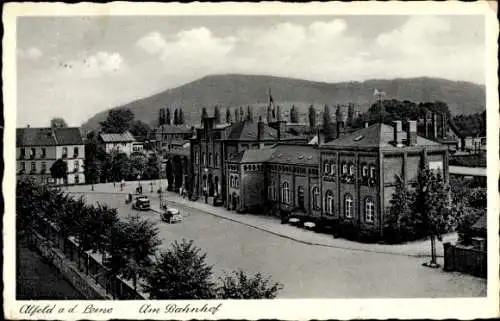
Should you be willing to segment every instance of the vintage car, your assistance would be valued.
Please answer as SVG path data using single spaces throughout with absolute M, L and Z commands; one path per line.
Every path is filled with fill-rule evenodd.
M 137 196 L 133 202 L 132 204 L 132 208 L 138 210 L 150 210 L 150 201 L 147 196 Z
M 182 220 L 182 217 L 179 210 L 174 208 L 167 208 L 162 215 L 162 220 L 170 224 L 183 221 Z

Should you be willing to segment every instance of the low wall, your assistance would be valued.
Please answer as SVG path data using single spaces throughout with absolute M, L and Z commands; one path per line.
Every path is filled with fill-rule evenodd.
M 456 245 L 449 243 L 444 243 L 444 270 L 449 271 L 456 271 L 472 275 L 483 278 L 487 278 L 487 252 L 464 246 Z
M 87 299 L 112 299 L 112 297 L 97 287 L 97 285 L 92 283 L 88 277 L 80 272 L 77 268 L 73 266 L 72 262 L 67 259 L 61 251 L 53 247 L 53 244 L 35 231 L 32 231 L 31 243 L 36 247 L 43 257 L 56 267 L 65 279 Z
M 30 241 L 39 250 L 43 257 L 51 262 L 69 282 L 87 298 L 92 299 L 110 299 L 133 300 L 143 300 L 148 298 L 138 292 L 120 278 L 110 274 L 109 269 L 102 264 L 100 260 L 85 252 L 80 251 L 78 244 L 71 238 L 66 238 L 61 235 L 57 227 L 41 218 L 35 219 L 30 235 Z

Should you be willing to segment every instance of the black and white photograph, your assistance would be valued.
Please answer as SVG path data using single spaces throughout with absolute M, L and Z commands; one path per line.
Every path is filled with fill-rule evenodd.
M 9 237 L 13 260 L 10 314 L 25 319 L 96 318 L 227 318 L 233 300 L 299 309 L 290 299 L 383 299 L 395 309 L 394 299 L 429 299 L 439 309 L 438 299 L 477 299 L 491 316 L 498 315 L 498 304 L 485 305 L 498 299 L 498 148 L 498 95 L 495 59 L 498 28 L 493 7 L 486 3 L 470 4 L 470 14 L 455 14 L 450 6 L 429 6 L 429 10 L 393 12 L 340 10 L 309 6 L 294 11 L 264 10 L 266 4 L 247 4 L 249 11 L 218 8 L 201 14 L 201 7 L 177 4 L 180 14 L 165 7 L 165 13 L 134 11 L 134 5 L 105 10 L 80 11 L 62 3 L 31 15 L 9 10 L 11 26 L 4 41 L 9 40 L 10 78 L 4 73 L 4 91 L 10 115 L 5 118 L 5 138 L 6 178 L 12 178 L 4 195 L 13 197 L 4 226 L 4 237 Z

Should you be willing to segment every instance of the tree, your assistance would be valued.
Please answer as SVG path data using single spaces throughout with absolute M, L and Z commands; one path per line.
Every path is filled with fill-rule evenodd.
M 165 113 L 165 120 L 164 124 L 169 125 L 171 125 L 171 113 L 169 108 L 167 106 Z
M 66 122 L 63 118 L 54 118 L 52 119 L 51 120 L 51 128 L 67 128 L 68 126 Z
M 455 224 L 454 219 L 450 210 L 449 193 L 449 189 L 443 180 L 440 174 L 429 169 L 427 165 L 420 170 L 418 176 L 416 206 L 417 213 L 421 214 L 423 218 L 423 225 L 426 230 L 427 234 L 431 239 L 431 262 L 426 265 L 432 267 L 438 267 L 436 260 L 435 239 L 442 240 L 442 235 L 450 230 L 450 227 Z
M 275 298 L 280 290 L 283 289 L 283 285 L 277 282 L 273 283 L 270 279 L 263 276 L 262 274 L 258 273 L 253 276 L 248 276 L 242 269 L 234 272 L 230 275 L 226 275 L 222 278 L 220 280 L 222 284 L 218 289 L 217 298 L 220 299 L 271 299 Z
M 220 113 L 219 106 L 216 105 L 214 108 L 214 115 L 215 121 L 216 123 L 220 123 L 221 121 L 221 117 Z
M 204 119 L 207 117 L 208 117 L 207 111 L 205 107 L 203 107 L 201 117 L 201 121 L 202 125 L 204 123 Z
M 123 133 L 130 129 L 130 125 L 134 118 L 134 114 L 129 109 L 125 108 L 118 109 L 114 109 L 109 111 L 106 120 L 100 123 L 103 133 Z
M 137 177 L 139 174 L 142 178 L 146 167 L 146 160 L 145 156 L 141 154 L 142 155 L 131 155 L 130 159 L 130 175 L 133 177 Z
M 67 163 L 61 159 L 57 159 L 53 164 L 50 169 L 52 179 L 56 180 L 63 179 L 65 182 L 67 179 L 68 170 Z
M 144 290 L 149 294 L 149 299 L 211 299 L 215 297 L 214 289 L 214 285 L 211 280 L 212 276 L 212 267 L 206 263 L 206 254 L 201 252 L 201 250 L 193 245 L 193 241 L 182 240 L 181 242 L 175 241 L 169 249 L 161 254 L 151 273 L 146 277 L 147 283 Z
M 148 139 L 148 134 L 152 132 L 152 128 L 148 124 L 143 122 L 139 120 L 135 120 L 131 122 L 129 132 L 138 140 L 143 142 Z
M 308 110 L 309 126 L 311 131 L 313 131 L 316 127 L 316 111 L 313 106 L 314 105 L 310 105 L 309 109 Z
M 109 234 L 110 244 L 109 251 L 112 256 L 111 263 L 111 268 L 114 274 L 120 275 L 126 279 L 132 279 L 134 284 L 134 289 L 137 289 L 137 281 L 138 277 L 146 277 L 149 273 L 151 268 L 154 264 L 152 258 L 155 254 L 161 242 L 158 236 L 159 231 L 155 223 L 141 218 L 137 215 L 132 215 L 114 225 L 114 228 L 109 230 Z
M 85 143 L 85 157 L 84 164 L 85 176 L 86 182 L 92 184 L 92 190 L 95 183 L 98 183 L 99 179 L 99 169 L 97 165 L 97 162 L 99 150 L 99 146 L 97 140 L 97 136 L 95 132 L 88 132 Z
M 147 162 L 144 171 L 143 175 L 144 179 L 157 179 L 159 178 L 158 157 L 156 154 L 152 154 L 148 157 Z
M 158 122 L 159 126 L 164 125 L 166 121 L 165 110 L 162 108 L 160 108 L 159 113 L 159 117 Z
M 350 128 L 353 125 L 354 121 L 354 104 L 352 103 L 348 103 L 348 111 L 347 124 Z
M 247 106 L 247 115 L 246 119 L 251 122 L 252 120 L 253 122 L 253 112 L 251 106 Z
M 232 118 L 230 108 L 226 108 L 226 123 L 232 123 Z
M 336 133 L 333 122 L 332 121 L 330 113 L 330 109 L 328 105 L 324 105 L 323 120 L 323 129 L 325 137 L 325 142 L 331 141 L 331 140 L 335 139 L 336 135 Z
M 420 236 L 419 233 L 418 228 L 422 223 L 422 218 L 419 213 L 415 213 L 414 209 L 415 195 L 408 190 L 403 181 L 399 176 L 396 176 L 396 188 L 391 200 L 389 213 L 385 219 L 384 236 L 391 243 L 399 243 L 416 239 Z
M 298 123 L 299 121 L 299 115 L 297 110 L 295 106 L 293 104 L 292 107 L 290 111 L 290 122 L 293 123 Z
M 179 123 L 179 114 L 178 109 L 175 109 L 174 114 L 173 124 L 176 125 L 180 124 Z
M 180 106 L 179 111 L 178 119 L 179 123 L 180 124 L 185 124 L 184 115 L 182 108 Z
M 234 116 L 235 122 L 239 122 L 240 121 L 239 110 L 240 109 L 236 108 L 234 110 Z

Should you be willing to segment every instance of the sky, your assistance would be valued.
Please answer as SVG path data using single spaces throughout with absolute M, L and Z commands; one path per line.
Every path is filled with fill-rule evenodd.
M 17 23 L 17 126 L 47 127 L 53 117 L 63 117 L 70 126 L 79 126 L 95 113 L 181 85 L 210 74 L 238 73 L 283 76 L 318 81 L 333 82 L 425 76 L 468 81 L 484 84 L 485 37 L 483 16 L 462 15 L 424 16 L 343 15 L 339 16 L 153 16 L 19 17 Z

